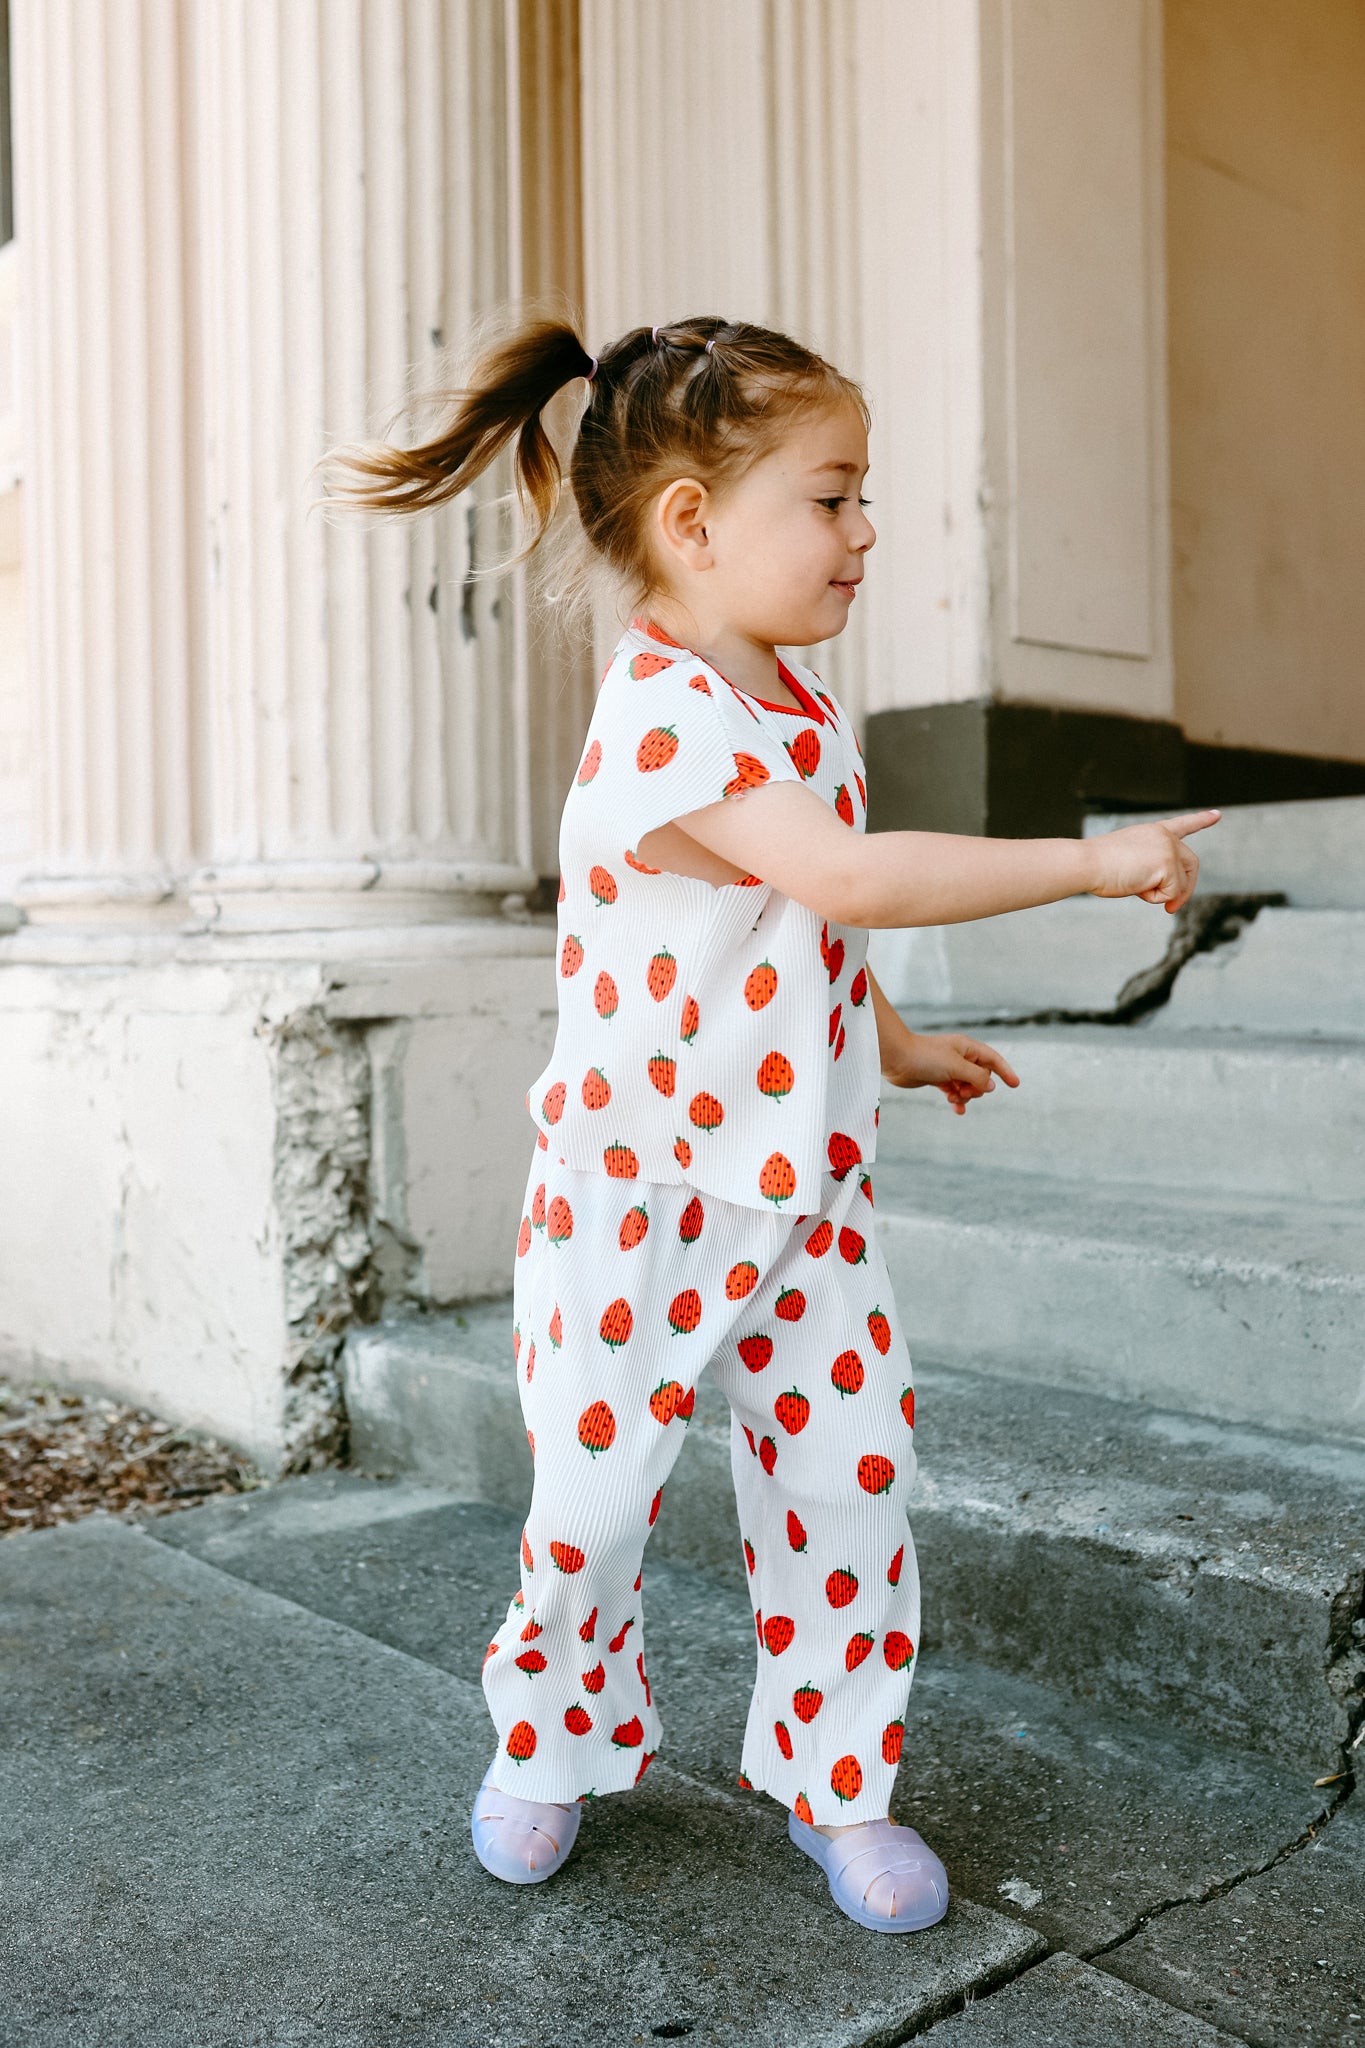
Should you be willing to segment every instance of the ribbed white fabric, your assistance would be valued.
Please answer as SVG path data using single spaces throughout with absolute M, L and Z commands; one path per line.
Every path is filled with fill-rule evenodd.
M 648 622 L 637 618 L 623 633 L 602 682 L 579 773 L 565 806 L 560 836 L 559 1029 L 551 1060 L 526 1099 L 555 1159 L 580 1170 L 698 1188 L 738 1204 L 790 1215 L 814 1208 L 822 1176 L 873 1160 L 880 1084 L 876 1029 L 865 969 L 867 931 L 827 922 L 758 879 L 726 887 L 648 868 L 638 858 L 639 843 L 652 829 L 764 781 L 804 782 L 856 831 L 865 830 L 866 794 L 857 739 L 846 716 L 813 671 L 792 662 L 787 669 L 820 708 L 809 717 L 767 707 Z

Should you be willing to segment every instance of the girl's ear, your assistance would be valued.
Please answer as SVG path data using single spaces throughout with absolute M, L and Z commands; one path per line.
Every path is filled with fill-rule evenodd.
M 705 569 L 713 564 L 707 524 L 711 506 L 710 494 L 705 486 L 695 478 L 685 477 L 672 481 L 659 496 L 655 514 L 659 540 L 666 557 L 693 571 Z

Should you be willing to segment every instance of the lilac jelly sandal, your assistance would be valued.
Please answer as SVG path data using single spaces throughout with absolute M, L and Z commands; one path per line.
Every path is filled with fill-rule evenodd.
M 919 1931 L 943 1919 L 949 1907 L 949 1889 L 946 1868 L 914 1829 L 894 1824 L 888 1819 L 873 1820 L 844 1835 L 828 1838 L 793 1812 L 789 1814 L 788 1830 L 791 1841 L 825 1869 L 832 1898 L 847 1916 L 862 1927 L 887 1933 Z M 868 1894 L 881 1879 L 883 1892 L 889 1891 L 890 1913 L 879 1912 L 867 1903 Z
M 504 1792 L 493 1783 L 491 1764 L 475 1800 L 471 1816 L 471 1832 L 475 1853 L 485 1869 L 505 1882 L 529 1884 L 545 1881 L 559 1870 L 572 1849 L 581 1820 L 581 1802 L 551 1803 L 533 1801 Z

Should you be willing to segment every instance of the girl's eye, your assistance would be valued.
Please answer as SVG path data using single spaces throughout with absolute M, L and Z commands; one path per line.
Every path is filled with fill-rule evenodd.
M 837 513 L 837 507 L 847 500 L 842 496 L 835 496 L 817 501 L 822 505 Z M 857 502 L 862 507 L 870 506 L 873 501 L 860 497 Z

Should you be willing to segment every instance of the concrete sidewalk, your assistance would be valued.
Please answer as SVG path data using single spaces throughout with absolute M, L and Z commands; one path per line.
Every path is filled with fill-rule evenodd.
M 1365 1841 L 1345 1784 L 1318 1790 L 1306 1772 L 1083 1704 L 940 1654 L 927 1660 L 912 1692 L 897 1814 L 920 1825 L 948 1862 L 955 1903 L 941 1926 L 900 1940 L 858 1931 L 830 1904 L 821 1874 L 791 1849 L 776 1805 L 733 1789 L 754 1649 L 744 1591 L 679 1564 L 646 1566 L 651 1671 L 671 1724 L 662 1757 L 632 1796 L 588 1807 L 575 1856 L 550 1885 L 512 1890 L 486 1877 L 468 1846 L 467 1809 L 491 1748 L 477 1665 L 513 1570 L 517 1517 L 416 1485 L 325 1472 L 134 1526 L 106 1515 L 0 1542 L 0 1825 L 3 2048 L 239 2048 L 239 2044 L 488 2044 L 488 2048 L 561 2048 L 658 2040 L 862 2048 L 914 2039 L 1010 2044 L 1345 2043 L 1363 2038 Z

